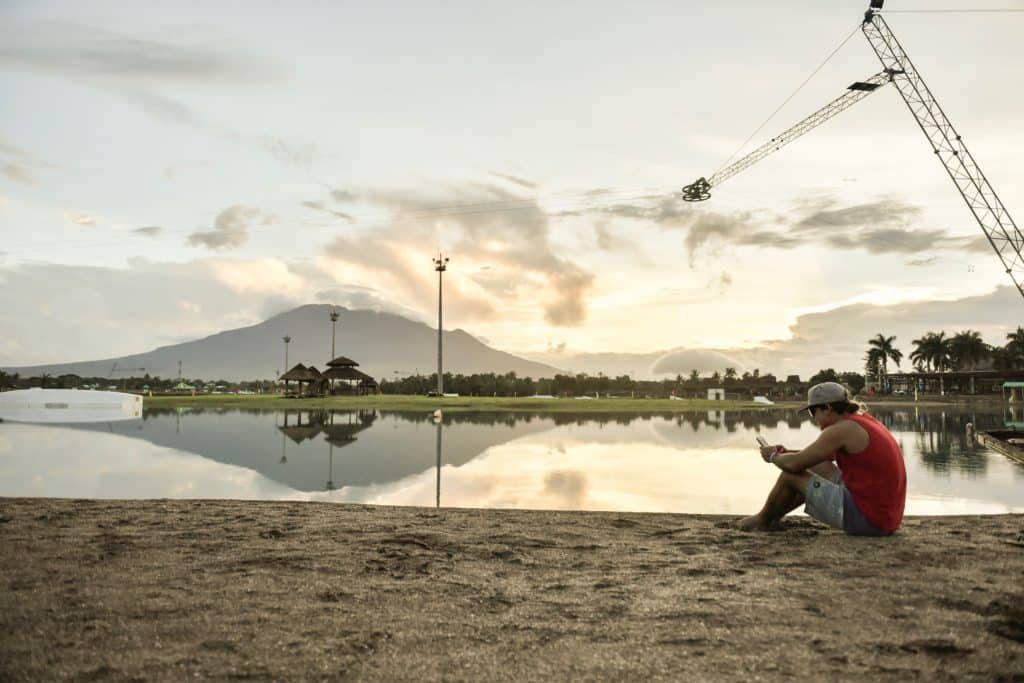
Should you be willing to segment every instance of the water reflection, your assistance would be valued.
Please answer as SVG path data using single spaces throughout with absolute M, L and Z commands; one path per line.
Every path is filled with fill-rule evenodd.
M 773 442 L 799 448 L 814 439 L 818 430 L 800 413 L 770 409 L 661 414 L 483 413 L 449 412 L 436 418 L 429 413 L 313 410 L 159 409 L 147 410 L 143 421 L 26 432 L 0 427 L 0 495 L 67 495 L 89 497 L 191 497 L 201 492 L 209 497 L 299 498 L 401 505 L 640 510 L 741 513 L 757 508 L 776 474 L 757 458 L 754 437 L 761 433 Z M 980 429 L 1002 425 L 1004 413 L 911 408 L 874 411 L 896 436 L 905 453 L 911 488 L 911 511 L 935 513 L 1024 510 L 1024 468 L 975 444 L 965 433 L 968 422 Z M 82 485 L 75 489 L 75 477 L 60 474 L 72 459 Z M 173 469 L 164 466 L 173 453 L 180 461 Z M 199 467 L 192 454 L 208 464 Z

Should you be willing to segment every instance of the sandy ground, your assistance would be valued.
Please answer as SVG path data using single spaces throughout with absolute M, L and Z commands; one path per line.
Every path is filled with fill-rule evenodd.
M 646 679 L 953 679 L 1024 680 L 1024 515 L 908 519 L 902 532 L 887 539 L 850 538 L 798 517 L 779 532 L 752 535 L 727 528 L 732 518 L 690 515 L 409 509 L 327 504 L 217 501 L 80 501 L 0 498 L 0 680 L 287 679 L 429 680 Z

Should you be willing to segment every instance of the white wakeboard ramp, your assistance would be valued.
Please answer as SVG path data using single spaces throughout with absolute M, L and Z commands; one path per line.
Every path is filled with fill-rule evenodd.
M 121 392 L 33 388 L 22 390 L 0 392 L 0 421 L 39 423 L 76 423 L 121 421 L 141 418 L 143 403 L 141 396 Z

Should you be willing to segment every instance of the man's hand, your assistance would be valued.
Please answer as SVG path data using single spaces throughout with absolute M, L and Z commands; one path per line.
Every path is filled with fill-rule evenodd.
M 786 451 L 785 447 L 780 444 L 774 445 L 762 446 L 760 449 L 761 456 L 764 461 L 769 463 L 773 461 L 774 457 Z

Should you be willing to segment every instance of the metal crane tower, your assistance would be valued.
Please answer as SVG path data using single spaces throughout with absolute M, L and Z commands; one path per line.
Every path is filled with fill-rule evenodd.
M 711 189 L 836 115 L 886 83 L 893 83 L 966 203 L 1020 294 L 1024 297 L 1024 237 L 989 182 L 880 13 L 885 0 L 872 0 L 861 25 L 861 30 L 882 63 L 883 71 L 864 82 L 855 83 L 840 97 L 744 157 L 718 171 L 709 178 L 701 178 L 682 189 L 682 198 L 687 201 L 702 201 L 709 198 Z

